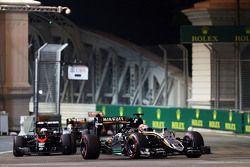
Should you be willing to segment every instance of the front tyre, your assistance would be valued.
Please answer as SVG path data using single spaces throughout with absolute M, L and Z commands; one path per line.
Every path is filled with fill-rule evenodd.
M 72 153 L 71 137 L 71 134 L 64 134 L 61 136 L 62 142 L 62 152 L 64 155 L 68 155 Z
M 77 151 L 76 138 L 76 134 L 75 133 L 71 133 L 71 147 L 72 151 L 71 149 L 72 154 L 75 154 Z
M 130 158 L 135 159 L 141 158 L 140 157 L 140 150 L 142 147 L 146 147 L 147 145 L 147 143 L 144 135 L 140 133 L 133 133 L 129 136 L 126 147 L 127 154 Z
M 22 148 L 24 145 L 24 137 L 22 136 L 14 136 L 13 141 L 13 155 L 16 157 L 21 157 L 23 156 L 23 152 L 19 149 Z
M 184 143 L 182 143 L 185 148 L 185 153 L 188 158 L 199 158 L 202 154 L 202 149 L 204 146 L 204 141 L 202 136 L 199 132 L 193 131 L 189 132 L 188 132 L 184 135 L 183 142 Z
M 97 159 L 99 157 L 100 153 L 100 145 L 99 140 L 97 136 L 92 134 L 84 134 L 82 137 L 80 144 L 80 151 L 83 159 Z

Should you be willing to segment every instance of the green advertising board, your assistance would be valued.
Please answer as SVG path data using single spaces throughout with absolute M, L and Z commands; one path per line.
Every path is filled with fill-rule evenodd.
M 232 131 L 238 133 L 242 133 L 243 131 L 242 126 L 243 122 L 243 114 L 238 112 L 229 111 L 221 110 L 195 109 L 187 108 L 169 108 L 150 106 L 140 106 L 118 105 L 97 105 L 96 110 L 103 112 L 105 116 L 126 116 L 133 117 L 133 113 L 143 113 L 144 115 L 142 116 L 144 123 L 153 128 L 157 129 L 166 128 L 178 131 L 186 131 L 189 127 L 193 127 L 215 129 L 221 130 Z M 246 125 L 246 130 L 250 131 L 250 125 Z M 249 115 L 244 118 L 250 122 L 250 117 Z
M 221 110 L 209 110 L 199 109 L 195 109 L 193 113 L 191 122 L 191 126 L 196 127 L 214 129 L 231 131 L 239 133 L 242 133 L 242 114 L 241 114 L 237 112 Z
M 180 37 L 181 43 L 210 43 L 231 42 L 250 42 L 250 26 L 196 26 L 184 25 L 186 26 L 181 26 L 180 31 Z
M 244 133 L 250 133 L 250 113 L 244 113 Z
M 137 113 L 141 113 L 145 114 L 142 117 L 144 121 L 144 123 L 151 127 L 156 129 L 167 128 L 178 130 L 183 130 L 183 131 L 187 129 L 189 124 L 186 118 L 188 113 L 182 112 L 181 109 L 170 108 L 168 109 L 160 107 L 136 106 L 132 106 L 120 105 L 122 106 L 116 105 L 97 105 L 96 110 L 99 111 L 103 112 L 105 116 L 126 116 L 133 117 L 133 114 Z

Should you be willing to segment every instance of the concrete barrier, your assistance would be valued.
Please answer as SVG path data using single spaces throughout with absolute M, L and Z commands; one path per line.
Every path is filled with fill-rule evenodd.
M 96 110 L 96 105 L 94 104 L 81 104 L 65 103 L 61 103 L 61 108 L 60 106 L 61 112 L 61 120 L 63 125 L 67 124 L 66 123 L 66 119 L 69 118 L 80 118 L 93 119 L 93 118 L 88 116 L 88 112 L 95 112 Z M 41 113 L 50 113 L 54 112 L 53 107 L 53 105 L 49 105 L 48 103 L 39 103 L 39 108 Z M 30 103 L 29 108 L 30 111 L 33 112 L 33 103 Z

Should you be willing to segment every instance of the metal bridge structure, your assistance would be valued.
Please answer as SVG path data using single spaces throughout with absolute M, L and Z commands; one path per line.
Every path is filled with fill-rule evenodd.
M 62 80 L 60 94 L 62 103 L 107 104 L 149 105 L 170 106 L 186 107 L 190 93 L 190 79 L 188 76 L 187 53 L 186 49 L 182 46 L 175 46 L 178 50 L 179 55 L 170 55 L 166 46 L 159 46 L 158 49 L 159 54 L 150 51 L 140 47 L 132 43 L 107 34 L 87 30 L 79 27 L 63 16 L 55 13 L 29 13 L 29 81 L 33 86 L 34 66 L 34 62 L 37 50 L 45 43 L 52 43 L 57 44 L 68 43 L 68 47 L 62 52 Z M 83 81 L 67 79 L 67 65 L 80 64 L 88 66 L 89 70 L 89 79 Z M 171 61 L 180 65 L 174 66 Z M 178 60 L 172 58 L 180 56 Z M 48 94 L 51 92 L 43 92 Z

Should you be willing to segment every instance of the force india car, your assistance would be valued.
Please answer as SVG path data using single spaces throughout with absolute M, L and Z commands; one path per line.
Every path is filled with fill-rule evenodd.
M 175 133 L 174 133 L 164 128 L 161 132 L 157 132 L 153 129 L 147 127 L 146 125 L 142 124 L 143 120 L 139 117 L 133 119 L 122 116 L 117 117 L 97 117 L 95 122 L 96 130 L 96 134 L 83 134 L 80 144 L 80 148 L 83 159 L 97 159 L 101 153 L 112 154 L 118 154 L 128 156 L 133 159 L 136 159 L 142 157 L 149 157 L 154 158 L 165 157 L 169 155 L 182 154 L 186 155 L 189 158 L 196 158 L 200 157 L 203 153 L 210 153 L 210 148 L 204 145 L 204 141 L 202 135 L 198 132 L 194 131 L 186 132 L 182 139 L 175 137 Z M 106 137 L 101 135 L 102 131 L 104 127 L 108 127 L 108 131 L 115 131 L 114 135 Z
M 15 157 L 19 157 L 24 155 L 39 154 L 61 153 L 64 154 L 72 154 L 76 153 L 76 145 L 74 140 L 73 139 L 73 135 L 67 132 L 62 130 L 59 121 L 38 121 L 35 126 L 35 130 L 29 134 L 22 136 L 14 136 L 13 143 L 13 154 Z

